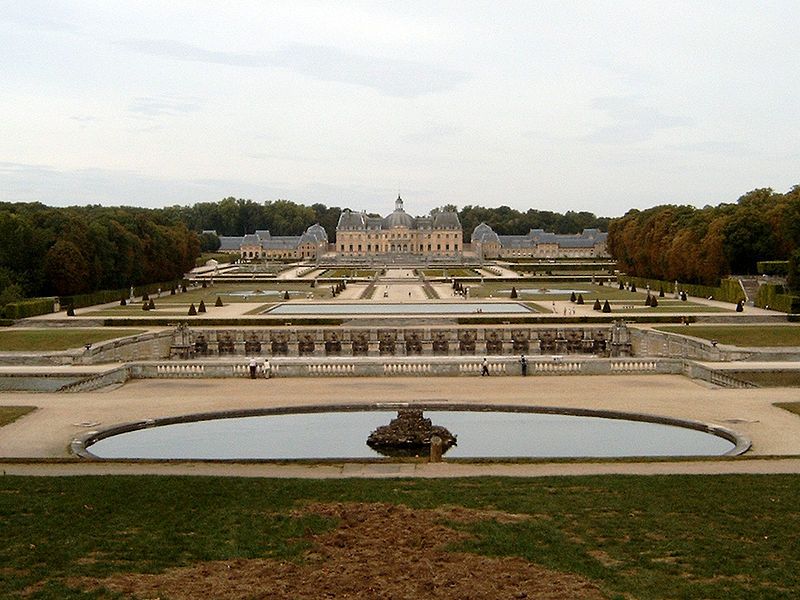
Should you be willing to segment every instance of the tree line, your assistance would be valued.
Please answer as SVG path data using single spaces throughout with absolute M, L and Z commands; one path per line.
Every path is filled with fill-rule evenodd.
M 98 206 L 55 208 L 36 203 L 0 203 L 0 305 L 27 297 L 76 294 L 103 289 L 122 289 L 133 285 L 177 279 L 192 267 L 200 251 L 198 236 L 166 211 L 124 207 L 109 208 Z
M 608 250 L 618 262 L 618 268 L 629 275 L 717 286 L 720 279 L 729 275 L 758 274 L 756 262 L 771 260 L 790 260 L 790 272 L 796 273 L 800 255 L 800 185 L 796 185 L 784 195 L 767 188 L 754 190 L 740 197 L 736 202 L 698 208 L 690 206 L 663 205 L 644 210 L 632 210 L 609 224 Z M 796 286 L 794 273 L 791 283 Z
M 121 289 L 142 284 L 179 278 L 193 266 L 201 251 L 214 250 L 220 245 L 216 235 L 200 235 L 203 230 L 214 230 L 220 235 L 240 235 L 267 228 L 274 235 L 298 235 L 314 223 L 322 224 L 332 242 L 342 208 L 318 203 L 307 206 L 286 200 L 258 202 L 230 197 L 220 201 L 155 209 L 92 206 L 59 208 L 36 203 L 0 203 L 0 306 L 27 297 L 78 294 L 103 289 Z M 560 232 L 576 232 L 585 227 L 604 227 L 608 222 L 587 213 L 560 214 L 531 210 L 524 213 L 507 207 L 491 208 L 468 206 L 459 211 L 466 237 L 481 220 L 488 223 L 500 234 L 522 233 L 537 227 Z
M 189 229 L 196 231 L 213 230 L 219 235 L 231 236 L 251 233 L 258 229 L 268 229 L 274 235 L 298 235 L 310 225 L 318 223 L 324 227 L 330 241 L 334 241 L 336 227 L 342 208 L 326 206 L 318 203 L 307 206 L 284 200 L 270 201 L 262 203 L 230 197 L 214 203 L 199 203 L 191 206 L 173 207 L 164 210 L 185 223 Z M 453 205 L 446 205 L 433 211 L 452 210 L 457 212 L 463 228 L 466 243 L 474 227 L 485 221 L 498 234 L 525 234 L 531 229 L 541 229 L 557 233 L 578 233 L 585 228 L 597 228 L 603 231 L 608 231 L 609 218 L 597 217 L 593 213 L 568 211 L 564 214 L 532 209 L 523 212 L 506 206 L 491 208 L 468 205 L 459 210 Z M 369 216 L 385 216 L 375 214 Z

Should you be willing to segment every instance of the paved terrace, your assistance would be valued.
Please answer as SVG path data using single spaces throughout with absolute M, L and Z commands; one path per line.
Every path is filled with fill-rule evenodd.
M 35 405 L 39 409 L 0 430 L 0 466 L 6 474 L 169 473 L 293 477 L 353 477 L 509 475 L 526 476 L 561 474 L 633 473 L 650 474 L 665 473 L 800 472 L 800 417 L 772 405 L 776 402 L 797 400 L 797 389 L 756 389 L 738 390 L 717 388 L 679 376 L 641 376 L 440 378 L 311 378 L 256 380 L 158 380 L 134 381 L 109 391 L 71 394 L 3 393 L 0 397 L 0 405 Z M 742 458 L 689 461 L 603 461 L 526 464 L 366 464 L 310 465 L 187 463 L 96 463 L 70 460 L 68 444 L 78 434 L 124 422 L 209 411 L 349 403 L 418 402 L 494 403 L 588 408 L 636 412 L 695 420 L 730 428 L 752 440 L 752 450 Z M 36 464 L 40 460 L 57 462 Z

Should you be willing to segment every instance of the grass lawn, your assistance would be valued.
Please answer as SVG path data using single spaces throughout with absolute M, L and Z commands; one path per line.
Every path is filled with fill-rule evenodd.
M 658 327 L 657 330 L 672 333 L 683 334 L 710 340 L 716 340 L 720 343 L 745 347 L 788 346 L 800 346 L 800 326 L 773 326 L 765 325 L 751 326 L 747 325 L 735 326 L 698 326 L 692 325 L 691 327 L 671 326 Z
M 474 277 L 479 274 L 473 269 L 457 268 L 447 268 L 445 269 L 423 269 L 422 271 L 425 276 L 429 278 L 457 278 Z
M 139 334 L 145 332 L 141 330 L 117 329 L 94 329 L 66 328 L 32 329 L 23 329 L 0 330 L 0 350 L 7 351 L 56 351 L 82 347 L 88 343 L 95 343 L 111 339 Z
M 366 269 L 340 268 L 338 269 L 330 269 L 323 272 L 319 277 L 328 278 L 350 278 L 354 277 L 363 278 L 373 278 L 378 271 L 374 269 Z
M 289 583 L 305 577 L 317 586 L 316 595 L 279 594 L 273 597 L 317 597 L 335 574 L 332 562 L 336 553 L 351 555 L 375 539 L 357 537 L 361 522 L 382 514 L 384 529 L 404 533 L 419 520 L 434 520 L 430 537 L 408 539 L 408 534 L 387 539 L 382 549 L 354 561 L 366 569 L 353 584 L 364 593 L 374 582 L 370 575 L 392 568 L 387 555 L 398 544 L 411 560 L 429 557 L 443 534 L 448 544 L 435 551 L 442 557 L 458 552 L 451 562 L 493 560 L 487 557 L 518 557 L 515 563 L 497 563 L 505 568 L 538 565 L 542 577 L 580 577 L 612 598 L 724 598 L 728 600 L 760 598 L 796 598 L 800 593 L 800 559 L 795 535 L 800 525 L 800 477 L 785 475 L 741 475 L 733 476 L 612 476 L 528 479 L 492 478 L 417 480 L 285 480 L 187 477 L 0 477 L 0 519 L 3 525 L 3 542 L 0 546 L 0 596 L 56 599 L 121 597 L 102 588 L 126 573 L 135 586 L 138 580 L 162 582 L 137 597 L 191 597 L 174 585 L 178 567 L 193 568 L 192 585 L 207 586 L 217 569 L 225 569 L 222 584 L 242 583 L 251 563 L 268 559 L 257 584 L 262 585 L 288 568 L 294 574 Z M 345 502 L 365 503 L 345 525 L 326 505 Z M 480 579 L 467 570 L 475 586 L 500 585 L 502 577 L 492 572 Z M 395 578 L 434 577 L 432 562 Z M 328 553 L 317 548 L 325 535 L 334 537 Z M 432 588 L 426 597 L 439 597 Z M 372 535 L 383 535 L 379 526 Z M 354 567 L 352 558 L 343 566 Z
M 748 381 L 762 387 L 800 387 L 800 372 L 794 371 L 785 371 L 763 372 L 746 370 L 737 372 L 731 371 L 725 371 L 739 380 Z
M 785 403 L 775 403 L 774 405 L 778 407 L 798 415 L 800 415 L 800 402 L 787 402 Z
M 0 427 L 4 426 L 29 413 L 37 408 L 33 406 L 0 406 Z
M 251 284 L 216 283 L 212 286 L 189 288 L 187 292 L 171 295 L 167 292 L 160 297 L 152 297 L 157 311 L 146 312 L 142 309 L 140 301 L 132 305 L 118 306 L 80 313 L 83 316 L 113 317 L 166 316 L 186 316 L 192 302 L 197 309 L 202 299 L 208 311 L 213 313 L 217 297 L 220 297 L 224 304 L 248 302 L 249 303 L 259 303 L 283 301 L 283 293 L 288 290 L 292 299 L 305 298 L 311 293 L 315 299 L 331 298 L 330 287 L 323 284 L 315 288 L 310 287 L 310 282 L 262 281 Z

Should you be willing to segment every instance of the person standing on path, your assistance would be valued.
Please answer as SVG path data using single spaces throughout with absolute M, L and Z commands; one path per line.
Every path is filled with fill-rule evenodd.
M 254 356 L 250 359 L 249 366 L 250 376 L 251 380 L 256 378 L 257 366 L 257 362 Z
M 489 376 L 489 373 L 488 362 L 487 358 L 484 358 L 481 364 L 481 376 Z

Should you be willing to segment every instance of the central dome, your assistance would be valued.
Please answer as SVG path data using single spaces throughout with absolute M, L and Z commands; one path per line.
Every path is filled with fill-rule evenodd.
M 413 228 L 414 221 L 412 217 L 406 213 L 403 208 L 403 201 L 399 195 L 395 203 L 395 211 L 383 219 L 383 228 L 389 229 L 390 228 L 395 228 L 404 227 L 409 229 Z

